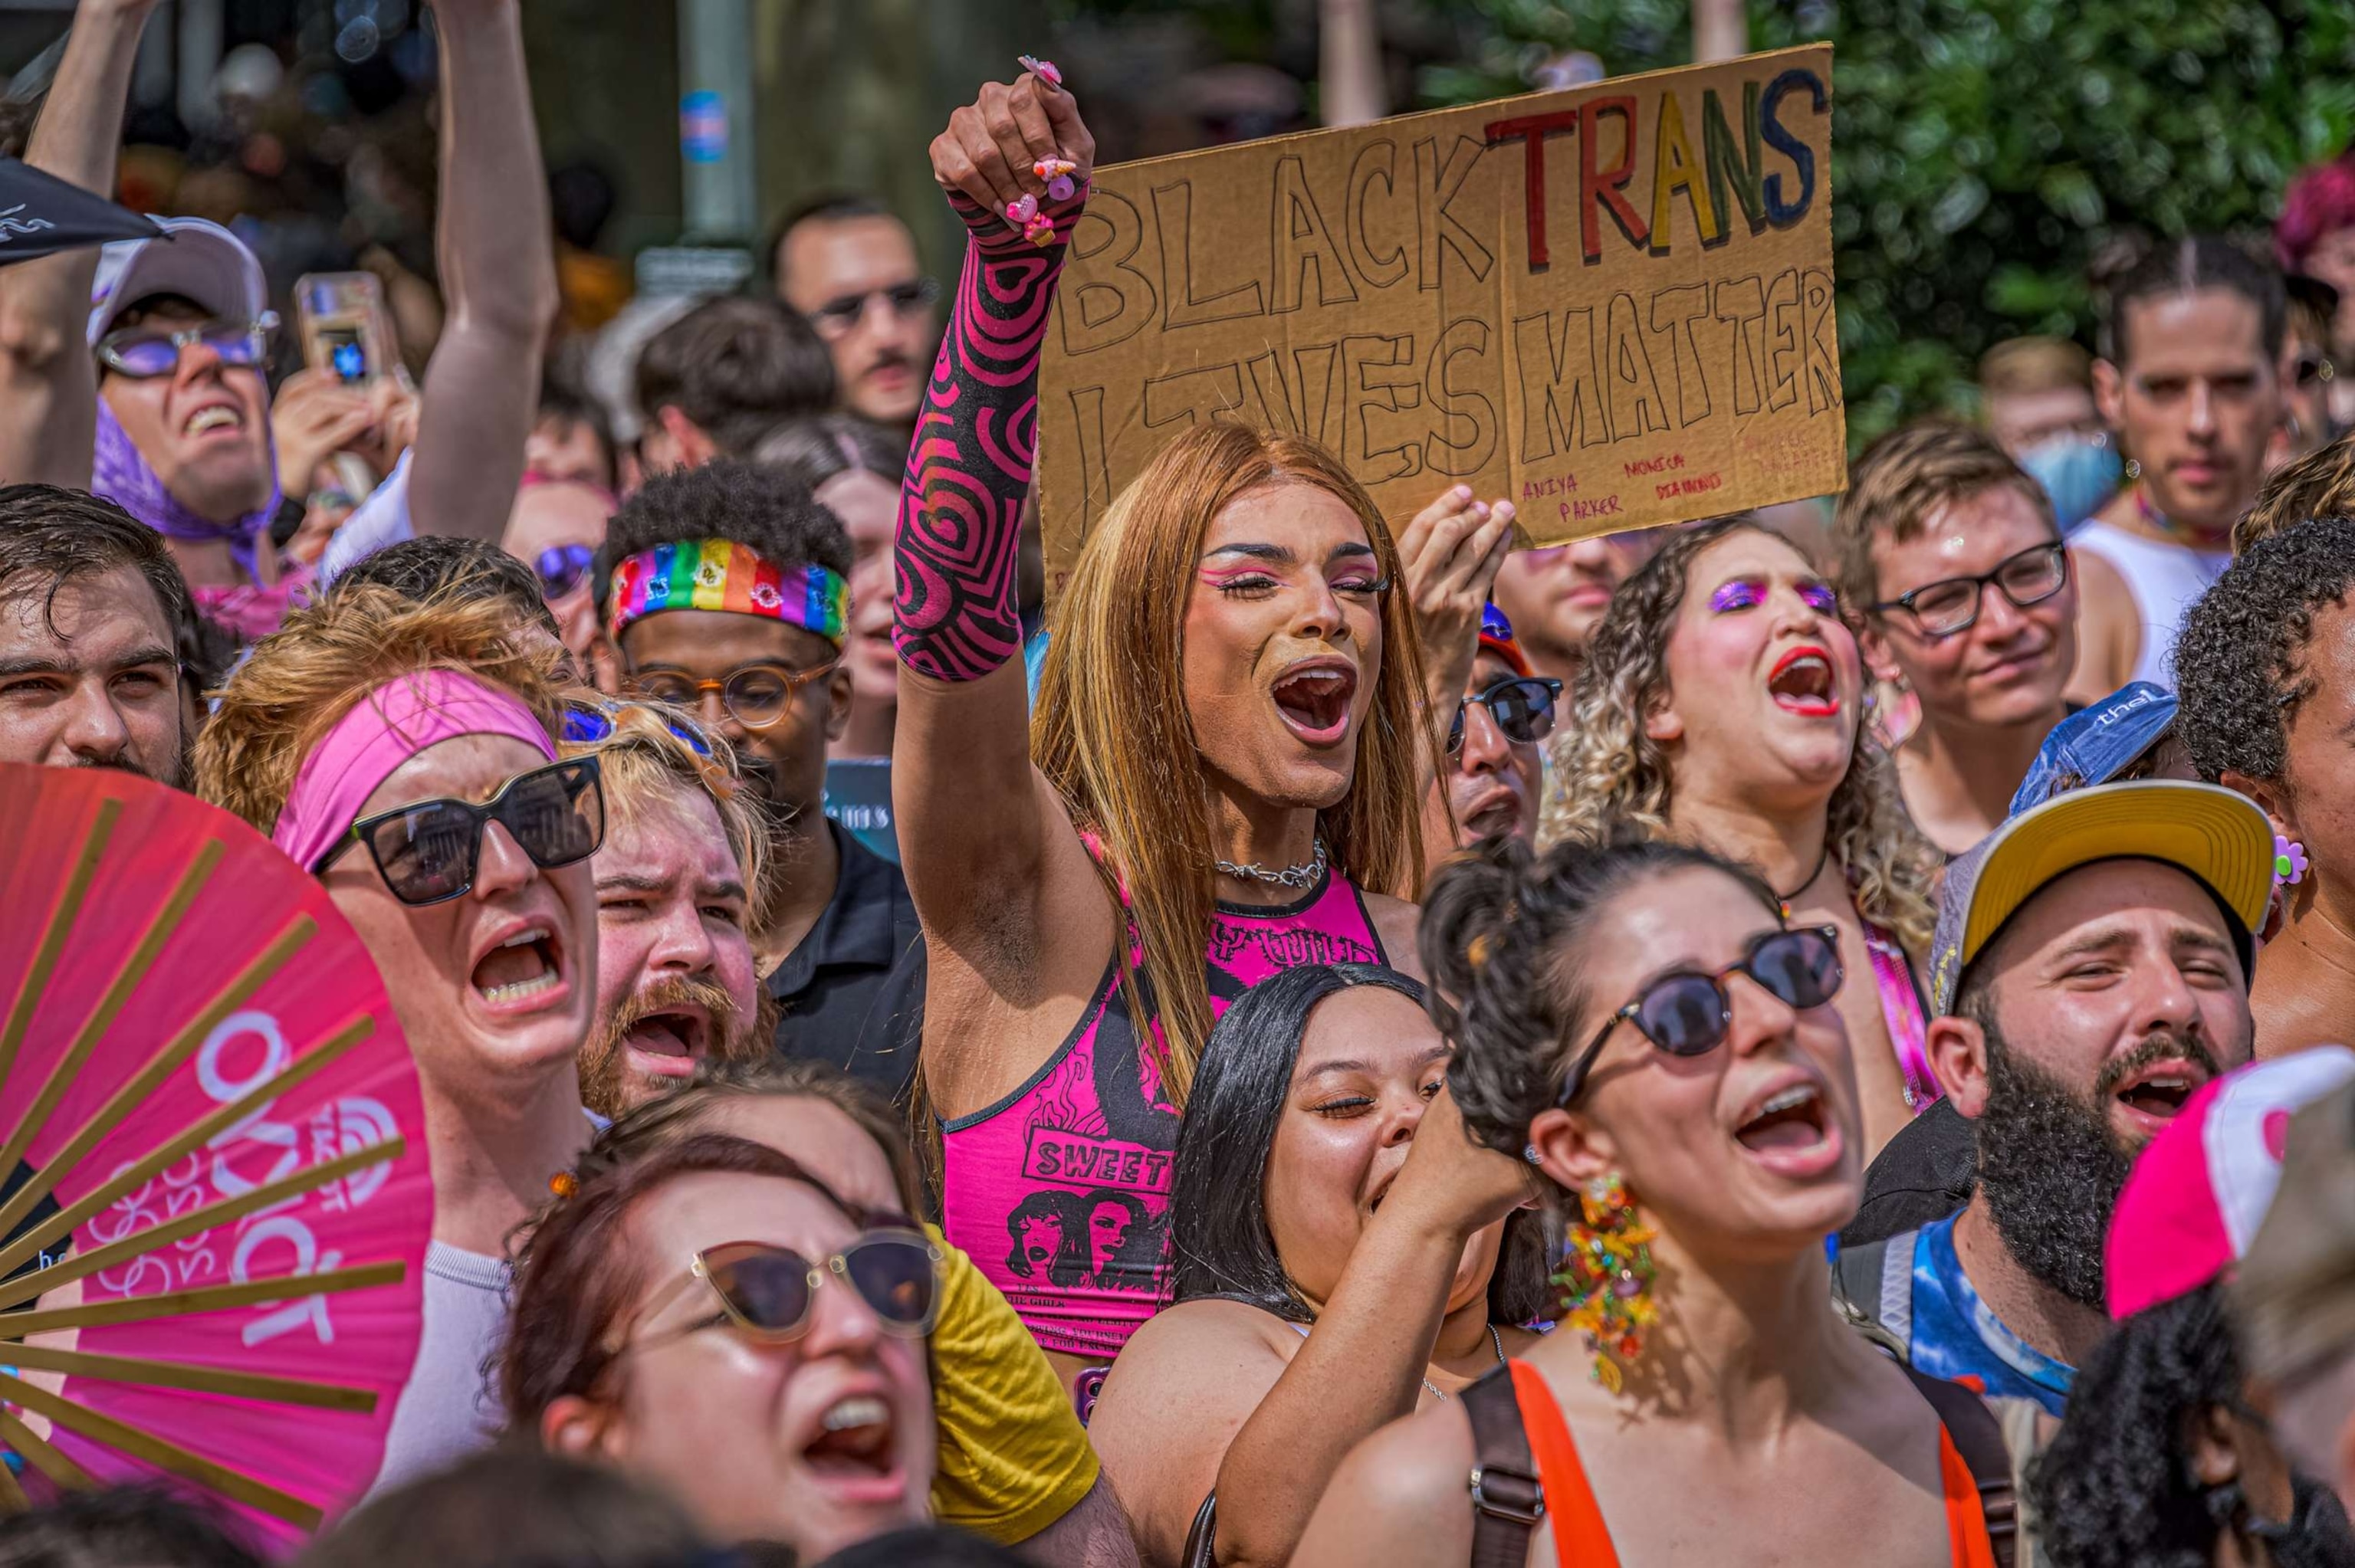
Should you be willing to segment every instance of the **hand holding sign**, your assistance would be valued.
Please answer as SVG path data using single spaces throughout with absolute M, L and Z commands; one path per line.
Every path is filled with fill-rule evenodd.
M 973 104 L 954 111 L 946 130 L 931 143 L 934 178 L 943 190 L 955 190 L 1000 216 L 1028 196 L 1033 205 L 1050 194 L 1050 179 L 1039 174 L 1039 165 L 1050 160 L 1074 165 L 1067 176 L 1083 188 L 1093 170 L 1095 145 L 1071 94 L 1057 81 L 1028 69 L 1011 85 L 985 83 Z

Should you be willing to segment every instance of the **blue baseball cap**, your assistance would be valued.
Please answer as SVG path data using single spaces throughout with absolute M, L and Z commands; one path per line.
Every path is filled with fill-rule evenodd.
M 2174 694 L 2149 682 L 2136 681 L 2060 722 L 2048 736 L 2008 809 L 2013 817 L 2066 790 L 2108 782 L 2165 737 L 2176 716 L 2179 702 Z

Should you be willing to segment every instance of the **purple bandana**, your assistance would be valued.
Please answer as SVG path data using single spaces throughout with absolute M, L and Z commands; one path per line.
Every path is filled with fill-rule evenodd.
M 228 541 L 235 564 L 250 581 L 257 580 L 256 548 L 282 499 L 272 463 L 271 492 L 261 509 L 223 524 L 199 516 L 171 494 L 136 448 L 102 396 L 99 398 L 91 492 L 117 503 L 133 515 L 167 537 L 189 542 Z

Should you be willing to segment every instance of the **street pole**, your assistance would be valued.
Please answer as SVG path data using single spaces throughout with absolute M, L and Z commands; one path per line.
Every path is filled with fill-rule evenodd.
M 1732 58 L 1748 52 L 1747 20 L 1743 0 L 1692 0 L 1694 54 L 1696 64 Z
M 1385 110 L 1380 36 L 1374 0 L 1319 0 L 1319 108 L 1322 123 L 1329 127 L 1367 123 L 1382 118 Z
M 753 152 L 754 74 L 749 0 L 679 0 L 680 112 L 679 122 L 684 220 L 689 243 L 741 242 L 753 238 L 757 222 Z

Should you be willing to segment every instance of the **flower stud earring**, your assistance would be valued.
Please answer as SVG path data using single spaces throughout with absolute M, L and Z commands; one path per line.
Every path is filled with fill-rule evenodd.
M 2312 867 L 2302 842 L 2277 833 L 2274 839 L 2274 880 L 2276 886 L 2296 886 L 2302 883 Z

